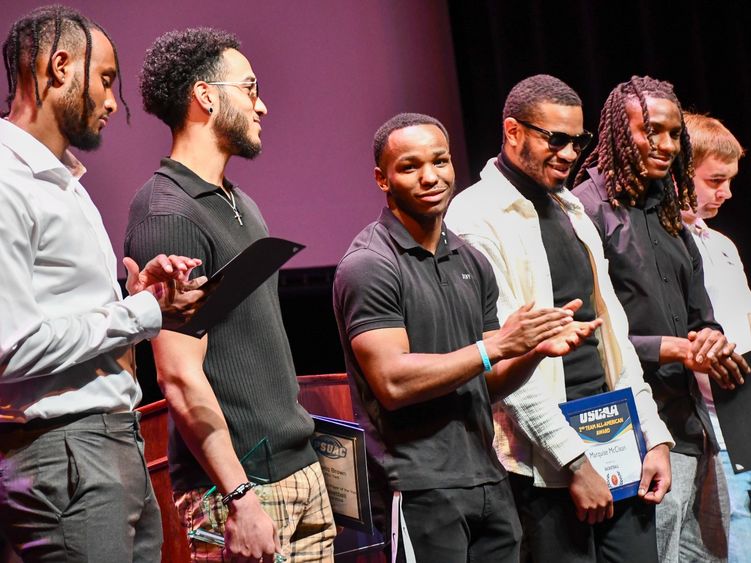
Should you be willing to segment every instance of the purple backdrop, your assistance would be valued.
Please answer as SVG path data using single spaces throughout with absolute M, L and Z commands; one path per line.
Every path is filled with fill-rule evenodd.
M 119 258 L 122 254 L 122 244 L 130 199 L 170 149 L 169 129 L 142 110 L 136 81 L 145 50 L 162 32 L 194 26 L 214 26 L 236 33 L 261 83 L 263 99 L 270 111 L 263 124 L 264 153 L 252 162 L 233 159 L 227 175 L 255 199 L 264 213 L 272 234 L 304 243 L 309 247 L 289 264 L 292 268 L 336 264 L 357 231 L 376 218 L 384 199 L 372 180 L 372 135 L 381 123 L 401 110 L 428 113 L 442 120 L 450 131 L 458 185 L 467 185 L 466 153 L 446 0 L 314 0 L 223 1 L 214 3 L 167 0 L 74 0 L 66 2 L 103 25 L 118 46 L 124 84 L 124 93 L 133 113 L 130 128 L 125 123 L 124 111 L 119 111 L 106 129 L 102 147 L 94 153 L 80 155 L 89 171 L 83 181 L 98 206 Z M 41 3 L 2 0 L 0 31 L 4 40 L 12 22 Z M 7 85 L 4 71 L 0 79 L 0 92 L 4 99 Z

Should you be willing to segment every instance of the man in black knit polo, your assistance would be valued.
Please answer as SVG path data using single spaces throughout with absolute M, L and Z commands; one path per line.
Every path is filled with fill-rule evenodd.
M 173 332 L 164 332 L 152 341 L 159 381 L 170 408 L 170 474 L 180 519 L 187 529 L 202 528 L 224 536 L 226 548 L 192 540 L 192 558 L 198 561 L 244 560 L 280 552 L 291 561 L 331 561 L 335 528 L 322 474 L 310 442 L 314 422 L 297 401 L 298 386 L 287 337 L 282 325 L 275 274 L 200 340 Z M 142 187 L 132 202 L 124 252 L 140 262 L 158 249 L 167 254 L 188 254 L 204 260 L 197 274 L 211 275 L 251 243 L 269 234 L 256 203 L 224 176 L 225 165 L 233 155 L 251 159 L 260 152 L 260 119 L 268 112 L 258 93 L 258 81 L 236 38 L 222 31 L 202 28 L 168 33 L 159 38 L 147 53 L 140 80 L 145 109 L 167 123 L 173 134 L 172 152 L 152 178 Z M 271 483 L 248 490 L 247 483 L 254 469 L 240 460 L 265 438 L 253 459 L 268 457 Z M 213 483 L 217 489 L 204 499 Z
M 334 301 L 356 418 L 365 429 L 371 485 L 377 524 L 387 537 L 390 529 L 390 548 L 398 560 L 410 562 L 518 562 L 521 530 L 504 470 L 492 448 L 493 428 L 490 401 L 509 393 L 522 384 L 544 357 L 564 355 L 583 342 L 601 321 L 579 322 L 570 318 L 581 302 L 572 302 L 563 307 L 533 309 L 530 303 L 521 306 L 500 328 L 496 312 L 498 290 L 491 267 L 485 257 L 448 230 L 442 220 L 455 186 L 446 128 L 434 118 L 420 114 L 399 114 L 381 126 L 374 137 L 375 179 L 388 204 L 377 220 L 360 231 L 338 266 L 334 284 Z

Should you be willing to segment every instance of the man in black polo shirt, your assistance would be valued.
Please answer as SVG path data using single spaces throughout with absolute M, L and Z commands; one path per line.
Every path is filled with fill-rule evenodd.
M 378 519 L 382 530 L 391 530 L 391 545 L 405 561 L 518 561 L 520 530 L 504 471 L 492 449 L 493 430 L 489 397 L 505 395 L 519 385 L 544 356 L 566 354 L 591 333 L 600 322 L 577 323 L 570 318 L 579 303 L 567 304 L 566 308 L 533 309 L 531 304 L 524 305 L 499 329 L 495 304 L 499 293 L 488 261 L 446 229 L 442 219 L 455 186 L 446 130 L 436 119 L 418 114 L 399 114 L 384 124 L 374 136 L 375 180 L 386 196 L 388 208 L 356 237 L 338 267 L 334 284 L 334 304 L 348 371 L 356 417 L 366 430 L 371 483 L 376 500 L 392 516 Z
M 495 412 L 498 455 L 508 471 L 524 533 L 523 550 L 533 562 L 548 562 L 553 552 L 560 563 L 657 561 L 654 507 L 670 487 L 669 447 L 674 444 L 645 382 L 634 348 L 629 344 L 626 317 L 611 284 L 598 233 L 579 201 L 563 186 L 573 165 L 592 137 L 583 127 L 582 101 L 573 89 L 551 75 L 537 75 L 524 79 L 511 89 L 503 108 L 503 145 L 501 153 L 487 162 L 478 182 L 460 193 L 452 203 L 445 220 L 456 233 L 486 255 L 493 266 L 501 292 L 497 311 L 502 321 L 521 303 L 533 296 L 540 306 L 558 306 L 578 297 L 584 302 L 573 318 L 586 321 L 601 315 L 604 327 L 566 357 L 543 360 L 527 383 L 500 403 Z M 586 445 L 557 407 L 562 402 L 590 397 L 615 388 L 632 389 L 648 451 L 644 460 L 639 495 L 614 504 L 608 485 L 585 456 Z
M 708 372 L 724 386 L 731 387 L 743 381 L 742 373 L 749 371 L 744 359 L 736 354 L 715 321 L 704 286 L 701 256 L 690 234 L 682 225 L 680 209 L 695 208 L 692 155 L 680 105 L 671 84 L 646 77 L 635 77 L 619 85 L 610 93 L 601 114 L 599 143 L 581 167 L 575 191 L 601 234 L 614 288 L 627 313 L 632 340 L 662 416 L 677 443 L 670 456 L 673 469 L 672 490 L 657 508 L 657 539 L 661 562 L 727 560 L 728 509 L 727 490 L 717 455 L 718 447 L 704 402 L 692 371 Z
M 194 561 L 244 560 L 278 552 L 294 561 L 331 561 L 335 527 L 320 468 L 310 442 L 314 422 L 297 401 L 299 386 L 281 316 L 275 274 L 200 340 L 167 330 L 152 341 L 160 385 L 170 408 L 170 475 L 181 522 L 188 529 L 201 528 L 224 536 L 226 548 L 193 540 L 191 553 Z M 223 175 L 231 156 L 253 158 L 260 150 L 260 119 L 268 112 L 258 93 L 258 81 L 236 38 L 222 31 L 202 28 L 168 33 L 157 39 L 147 54 L 140 79 L 145 108 L 166 123 L 173 133 L 171 156 L 137 194 L 132 204 L 126 238 L 126 254 L 142 262 L 156 247 L 169 254 L 188 249 L 204 261 L 200 272 L 210 276 L 246 247 L 269 234 L 257 205 Z M 268 476 L 272 483 L 248 490 L 250 475 Z M 259 443 L 252 465 L 240 462 Z M 217 491 L 204 497 L 213 483 Z

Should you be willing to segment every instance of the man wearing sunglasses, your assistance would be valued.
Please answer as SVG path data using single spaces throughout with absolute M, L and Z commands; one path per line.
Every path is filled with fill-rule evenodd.
M 584 129 L 581 99 L 570 87 L 550 75 L 537 75 L 519 82 L 510 92 L 503 110 L 503 148 L 498 157 L 490 160 L 481 173 L 481 180 L 455 197 L 445 218 L 450 228 L 485 254 L 491 263 L 499 286 L 498 312 L 500 323 L 521 304 L 533 302 L 540 307 L 560 306 L 576 298 L 582 301 L 573 319 L 586 322 L 600 316 L 604 325 L 578 348 L 562 358 L 545 358 L 525 385 L 495 406 L 496 450 L 509 475 L 524 534 L 522 549 L 525 560 L 548 561 L 554 552 L 557 561 L 657 561 L 653 503 L 659 503 L 670 486 L 669 448 L 674 443 L 659 415 L 633 347 L 629 343 L 626 316 L 612 288 L 598 233 L 579 202 L 564 186 L 571 169 L 593 135 Z M 583 441 L 562 415 L 558 404 L 627 386 L 633 390 L 647 448 L 638 497 L 614 503 L 607 484 L 588 462 Z
M 194 561 L 254 561 L 277 552 L 294 561 L 332 561 L 335 526 L 318 459 L 309 441 L 313 432 L 313 420 L 297 401 L 299 388 L 279 305 L 277 275 L 273 275 L 200 339 L 169 331 L 152 341 L 159 383 L 170 408 L 170 474 L 180 520 L 192 534 L 191 553 Z M 126 236 L 126 253 L 140 263 L 154 248 L 190 250 L 203 260 L 202 272 L 210 277 L 247 246 L 269 234 L 262 216 L 253 200 L 225 177 L 225 166 L 234 155 L 251 160 L 261 149 L 260 122 L 268 110 L 258 94 L 258 79 L 234 36 L 219 30 L 200 28 L 168 33 L 158 38 L 145 57 L 140 84 L 145 109 L 163 121 L 172 131 L 172 152 L 133 199 Z M 196 530 L 224 536 L 225 548 L 200 540 L 208 536 Z M 258 476 L 269 482 L 258 487 Z

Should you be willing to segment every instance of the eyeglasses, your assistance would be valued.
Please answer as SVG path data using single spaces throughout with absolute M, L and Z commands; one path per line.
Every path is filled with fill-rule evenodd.
M 579 153 L 587 147 L 593 138 L 593 134 L 586 130 L 579 135 L 573 136 L 563 132 L 552 132 L 525 121 L 517 119 L 516 121 L 526 127 L 542 134 L 547 138 L 548 145 L 551 151 L 558 152 L 562 150 L 571 143 L 575 152 Z
M 257 79 L 251 79 L 253 80 L 235 82 L 231 81 L 220 81 L 206 82 L 210 85 L 225 86 L 235 86 L 246 92 L 252 103 L 256 102 L 259 96 L 259 84 Z

